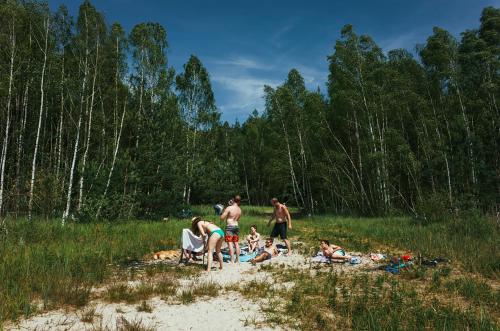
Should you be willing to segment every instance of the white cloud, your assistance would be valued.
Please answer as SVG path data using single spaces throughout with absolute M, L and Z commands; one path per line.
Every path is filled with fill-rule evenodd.
M 326 66 L 324 70 L 321 70 L 320 68 L 308 66 L 300 64 L 295 65 L 289 68 L 289 69 L 293 68 L 297 69 L 302 76 L 307 87 L 315 89 L 318 85 L 321 86 L 325 84 L 326 78 L 328 74 L 328 70 Z
M 383 51 L 387 52 L 394 49 L 400 49 L 402 48 L 412 52 L 418 42 L 419 34 L 415 31 L 412 31 L 405 33 L 389 38 L 382 40 L 379 44 Z
M 218 107 L 223 112 L 223 118 L 231 121 L 236 118 L 243 120 L 255 109 L 263 111 L 265 107 L 264 92 L 264 85 L 275 87 L 281 84 L 286 80 L 288 72 L 293 68 L 297 69 L 304 78 L 305 83 L 308 89 L 315 90 L 318 86 L 323 87 L 328 73 L 326 65 L 324 70 L 321 68 L 303 64 L 293 61 L 286 57 L 276 57 L 268 61 L 259 60 L 252 56 L 244 55 L 238 55 L 222 59 L 214 59 L 207 62 L 216 95 Z
M 293 19 L 275 31 L 271 36 L 270 40 L 275 46 L 280 47 L 282 46 L 282 37 L 284 36 L 297 25 L 297 19 Z
M 265 70 L 269 70 L 273 68 L 273 67 L 263 63 L 259 62 L 254 59 L 248 57 L 238 56 L 227 59 L 219 60 L 211 60 L 212 64 L 221 65 L 233 66 L 238 67 L 244 70 L 254 69 Z
M 214 74 L 212 79 L 214 83 L 218 84 L 225 92 L 226 97 L 222 105 L 218 106 L 222 111 L 232 115 L 239 114 L 250 114 L 255 109 L 262 111 L 264 108 L 264 86 L 267 85 L 274 87 L 278 85 L 278 81 L 271 79 L 251 77 L 237 77 L 220 75 Z

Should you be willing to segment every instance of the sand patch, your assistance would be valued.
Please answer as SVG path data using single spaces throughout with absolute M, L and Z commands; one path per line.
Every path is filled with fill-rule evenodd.
M 173 298 L 163 300 L 156 296 L 144 301 L 151 312 L 137 310 L 141 303 L 128 304 L 124 303 L 108 303 L 97 298 L 84 308 L 79 310 L 72 309 L 51 311 L 23 320 L 16 324 L 10 323 L 4 326 L 6 330 L 69 330 L 117 330 L 122 329 L 129 325 L 140 326 L 148 330 L 280 330 L 265 324 L 266 317 L 258 303 L 245 298 L 237 291 L 231 290 L 232 285 L 240 287 L 251 282 L 267 282 L 275 289 L 291 289 L 294 285 L 293 281 L 281 283 L 275 283 L 271 273 L 260 267 L 272 265 L 274 270 L 281 268 L 286 269 L 294 268 L 311 270 L 311 280 L 318 271 L 331 268 L 342 273 L 353 273 L 372 269 L 377 266 L 366 255 L 362 258 L 363 263 L 359 265 L 340 264 L 328 265 L 321 265 L 311 262 L 310 258 L 295 253 L 290 256 L 278 256 L 254 266 L 249 263 L 242 263 L 236 264 L 224 263 L 223 270 L 213 269 L 212 271 L 180 278 L 177 294 L 205 283 L 215 284 L 221 288 L 217 297 L 202 297 L 194 298 L 194 302 L 187 304 L 181 304 Z M 123 282 L 130 286 L 139 286 L 142 281 Z M 93 293 L 104 293 L 106 289 L 96 288 Z
M 137 305 L 119 304 L 112 304 L 100 302 L 94 303 L 81 311 L 69 311 L 59 310 L 39 315 L 23 321 L 17 325 L 6 326 L 6 330 L 29 330 L 46 331 L 53 330 L 57 331 L 96 330 L 115 330 L 126 327 L 126 325 L 141 325 L 144 329 L 160 330 L 273 330 L 262 325 L 264 320 L 259 307 L 255 304 L 246 300 L 237 293 L 231 293 L 185 305 L 169 304 L 159 298 L 152 298 L 146 302 L 152 309 L 151 313 L 137 311 Z M 82 314 L 90 309 L 95 309 L 92 322 L 82 322 Z

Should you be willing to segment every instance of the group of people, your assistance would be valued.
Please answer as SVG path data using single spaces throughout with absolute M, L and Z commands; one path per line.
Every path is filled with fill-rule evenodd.
M 215 250 L 219 265 L 219 269 L 223 269 L 223 260 L 221 250 L 224 240 L 227 244 L 229 249 L 229 263 L 238 263 L 240 254 L 239 237 L 240 232 L 239 223 L 242 213 L 240 206 L 241 202 L 241 198 L 238 194 L 230 202 L 228 207 L 226 207 L 220 216 L 220 220 L 226 223 L 225 231 L 213 223 L 202 219 L 201 217 L 193 217 L 191 229 L 194 234 L 206 238 L 205 245 L 208 252 L 207 267 L 207 271 L 210 271 L 213 263 L 213 256 L 212 252 Z M 251 232 L 246 238 L 250 253 L 258 250 L 258 255 L 250 261 L 253 264 L 267 260 L 278 254 L 277 248 L 274 244 L 274 238 L 279 237 L 284 241 L 287 248 L 287 256 L 292 253 L 290 241 L 287 238 L 287 229 L 292 229 L 292 225 L 290 213 L 285 205 L 279 202 L 278 198 L 274 198 L 270 201 L 274 208 L 272 215 L 267 224 L 269 226 L 274 219 L 275 223 L 269 238 L 266 239 L 264 247 L 260 249 L 259 244 L 261 237 L 257 230 L 256 224 L 251 226 Z

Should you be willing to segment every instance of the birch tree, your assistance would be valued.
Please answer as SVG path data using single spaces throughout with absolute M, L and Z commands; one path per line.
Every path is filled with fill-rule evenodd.
M 40 81 L 40 102 L 38 122 L 36 137 L 33 156 L 32 165 L 29 196 L 28 213 L 28 218 L 31 222 L 32 217 L 33 201 L 34 189 L 36 176 L 36 172 L 37 158 L 40 140 L 40 133 L 42 125 L 43 112 L 45 105 L 44 101 L 45 93 L 45 73 L 47 64 L 48 52 L 49 31 L 50 25 L 50 18 L 48 15 L 44 22 L 44 29 L 45 33 L 44 42 L 44 48 L 40 50 L 43 54 L 43 62 Z
M 187 205 L 190 203 L 192 184 L 192 168 L 197 156 L 196 152 L 198 143 L 196 138 L 201 129 L 208 130 L 212 127 L 213 123 L 217 121 L 219 116 L 216 110 L 215 101 L 208 72 L 199 59 L 192 54 L 187 63 L 183 66 L 184 72 L 180 74 L 176 77 L 176 88 L 179 94 L 178 99 L 182 117 L 187 124 L 185 151 L 185 182 L 183 190 L 183 199 Z
M 78 152 L 80 141 L 80 134 L 83 114 L 85 105 L 88 74 L 89 68 L 88 64 L 90 51 L 89 48 L 89 27 L 86 8 L 82 5 L 80 8 L 79 24 L 78 22 L 79 35 L 75 42 L 78 49 L 81 52 L 79 62 L 82 66 L 82 78 L 80 91 L 79 112 L 75 139 L 69 176 L 66 200 L 66 206 L 62 218 L 62 225 L 64 225 L 69 215 L 71 207 L 71 203 L 73 184 Z
M 4 186 L 5 178 L 5 171 L 8 148 L 9 139 L 9 135 L 11 120 L 11 105 L 12 89 L 14 73 L 14 62 L 16 51 L 16 44 L 15 25 L 14 18 L 13 16 L 9 25 L 10 55 L 9 75 L 8 82 L 8 92 L 6 100 L 6 105 L 5 134 L 3 140 L 0 163 L 0 219 L 2 219 L 2 227 L 3 225 L 3 220 L 2 215 L 3 209 Z

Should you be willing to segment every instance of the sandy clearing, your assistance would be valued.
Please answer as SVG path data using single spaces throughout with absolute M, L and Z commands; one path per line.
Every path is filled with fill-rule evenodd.
M 128 304 L 124 303 L 112 304 L 99 301 L 94 301 L 81 310 L 62 310 L 52 311 L 22 320 L 17 324 L 5 325 L 6 330 L 66 330 L 70 331 L 81 330 L 117 330 L 123 326 L 123 318 L 130 323 L 139 323 L 144 327 L 157 330 L 278 330 L 265 325 L 265 317 L 258 304 L 245 299 L 240 293 L 222 290 L 217 298 L 200 298 L 195 302 L 187 305 L 173 304 L 156 297 L 146 301 L 152 309 L 151 313 L 137 311 L 138 304 Z M 260 270 L 259 266 L 253 266 L 249 263 L 232 264 L 224 263 L 223 270 L 215 269 L 208 273 L 204 272 L 199 276 L 180 279 L 179 292 L 196 284 L 210 282 L 218 285 L 223 289 L 228 286 L 236 284 L 244 284 L 251 281 L 268 282 L 275 286 L 292 287 L 294 283 L 274 284 L 271 275 L 267 272 Z M 323 269 L 318 264 L 311 265 L 310 259 L 298 254 L 293 254 L 289 256 L 278 256 L 261 264 L 269 264 L 278 265 L 283 268 L 316 269 Z M 374 268 L 375 264 L 365 256 L 361 265 L 335 264 L 331 267 L 341 273 L 353 273 Z M 83 313 L 93 308 L 95 309 L 95 317 L 93 323 L 87 323 L 80 321 Z M 128 285 L 139 285 L 135 281 Z M 95 289 L 101 291 L 104 289 Z
M 229 295 L 225 294 L 218 297 L 205 300 L 201 299 L 194 303 L 186 305 L 169 304 L 159 298 L 149 299 L 148 303 L 153 309 L 151 313 L 137 311 L 137 305 L 119 304 L 110 304 L 101 302 L 93 303 L 84 309 L 87 310 L 91 308 L 95 308 L 95 317 L 92 323 L 81 322 L 82 311 L 69 311 L 59 310 L 39 315 L 23 321 L 18 325 L 6 326 L 6 330 L 66 331 L 89 330 L 116 330 L 124 326 L 123 318 L 131 324 L 139 323 L 144 327 L 156 330 L 256 330 L 274 330 L 268 327 L 255 327 L 264 321 L 259 306 L 244 299 L 237 292 Z

